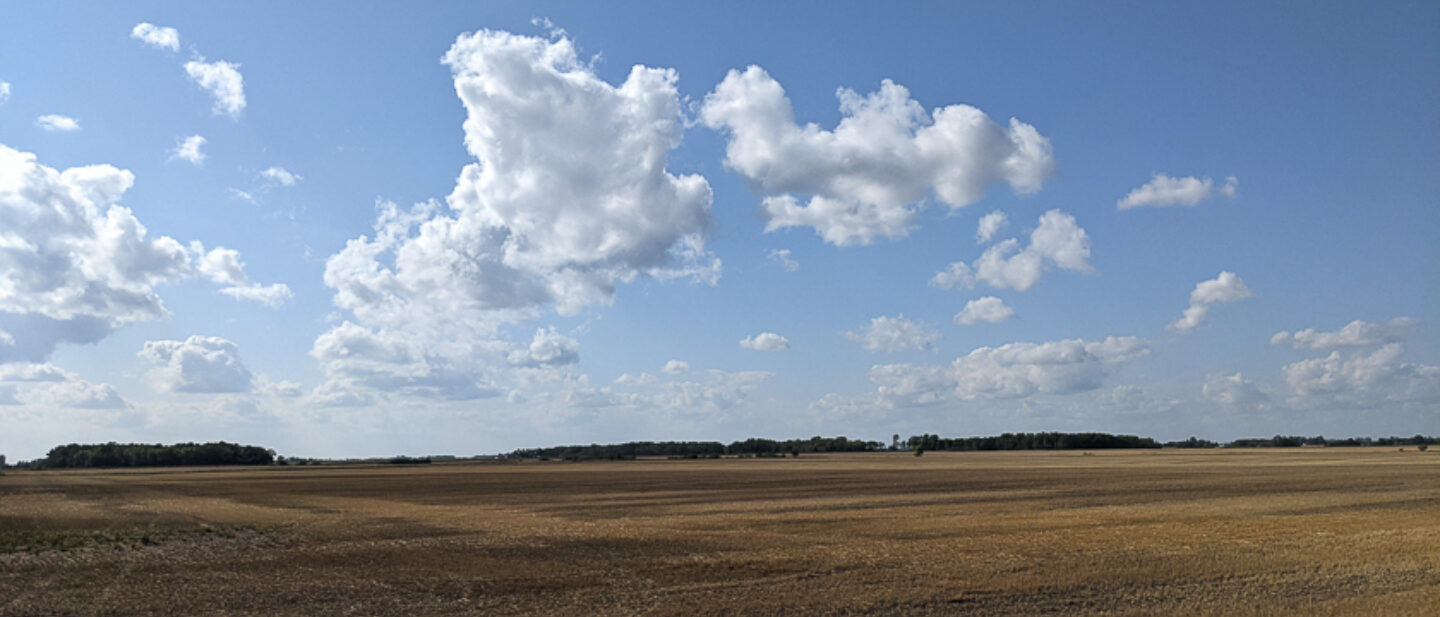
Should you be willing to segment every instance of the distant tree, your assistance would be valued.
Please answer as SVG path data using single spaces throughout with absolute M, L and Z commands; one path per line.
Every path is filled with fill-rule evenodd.
M 916 445 L 914 449 L 913 453 L 915 457 L 919 457 L 923 456 L 925 449 L 923 445 Z

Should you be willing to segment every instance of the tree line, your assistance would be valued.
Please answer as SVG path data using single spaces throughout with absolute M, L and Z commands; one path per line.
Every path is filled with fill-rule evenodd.
M 102 444 L 68 444 L 52 448 L 45 457 L 28 463 L 26 467 L 42 469 L 188 466 L 229 465 L 269 465 L 275 462 L 275 452 L 261 447 L 222 442 L 203 443 L 183 443 L 171 445 L 153 444 L 120 444 L 113 442 Z
M 1336 439 L 1328 439 L 1322 436 L 1309 437 L 1276 435 L 1269 438 L 1247 438 L 1232 440 L 1225 447 L 1289 447 L 1312 446 L 1343 447 L 1386 446 L 1404 446 L 1408 445 L 1421 446 L 1440 445 L 1440 437 L 1431 437 L 1418 434 L 1410 437 L 1399 437 L 1395 436 L 1372 438 L 1368 437 Z
M 518 449 L 508 454 L 508 458 L 535 458 L 573 460 L 626 460 L 642 457 L 712 458 L 727 455 L 793 455 L 802 453 L 879 451 L 885 449 L 885 444 L 877 441 L 853 440 L 843 436 L 833 437 L 816 436 L 806 439 L 775 440 L 762 438 L 751 438 L 726 444 L 716 441 L 641 441 L 611 444 L 568 445 L 539 448 Z
M 515 459 L 606 460 L 630 460 L 638 457 L 717 458 L 723 456 L 797 456 L 804 453 L 842 452 L 917 451 L 1094 450 L 1111 449 L 1293 447 L 1308 445 L 1341 446 L 1380 446 L 1411 445 L 1424 446 L 1440 444 L 1440 438 L 1427 436 L 1333 439 L 1276 435 L 1270 438 L 1245 438 L 1227 442 L 1219 442 L 1191 437 L 1186 440 L 1163 442 L 1148 437 L 1091 432 L 1072 433 L 1056 432 L 1006 433 L 994 436 L 950 437 L 928 434 L 912 436 L 902 441 L 897 434 L 889 444 L 877 441 L 851 439 L 843 436 L 782 440 L 752 438 L 727 444 L 716 441 L 640 441 L 612 444 L 569 445 L 539 448 L 517 449 L 503 457 Z
M 1163 445 L 1151 438 L 1132 435 L 1116 435 L 1105 433 L 1076 433 L 1042 432 L 1038 433 L 1006 433 L 996 436 L 946 438 L 929 434 L 910 437 L 907 443 L 910 449 L 921 449 L 926 451 L 1059 450 L 1070 450 L 1158 448 Z
M 879 441 L 850 439 L 844 436 L 781 440 L 754 438 L 724 444 L 714 441 L 670 441 L 658 442 L 642 441 L 613 444 L 570 445 L 540 448 L 519 449 L 508 454 L 508 458 L 580 460 L 625 460 L 643 457 L 711 458 L 722 456 L 769 455 L 791 455 L 832 452 L 869 452 L 902 450 L 950 450 L 954 451 L 985 450 L 1090 449 L 1123 448 L 1158 448 L 1162 445 L 1150 438 L 1100 433 L 1007 433 L 1000 436 L 949 438 L 928 434 L 911 437 L 902 444 L 897 434 L 890 444 Z

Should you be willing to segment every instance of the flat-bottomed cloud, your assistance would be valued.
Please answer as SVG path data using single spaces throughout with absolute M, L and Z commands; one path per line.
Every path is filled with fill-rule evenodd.
M 1123 198 L 1117 202 L 1117 209 L 1122 211 L 1140 207 L 1158 207 L 1179 205 L 1192 206 L 1217 196 L 1234 199 L 1238 190 L 1238 179 L 1234 176 L 1227 177 L 1222 185 L 1217 188 L 1210 177 L 1200 178 L 1193 177 L 1175 178 L 1156 172 L 1151 181 L 1140 187 L 1133 190 Z

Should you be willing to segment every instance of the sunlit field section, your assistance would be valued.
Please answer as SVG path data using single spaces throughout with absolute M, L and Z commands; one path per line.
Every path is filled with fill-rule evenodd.
M 269 615 L 1433 615 L 1440 604 L 1440 452 L 1369 448 L 1200 451 L 885 453 L 770 459 L 660 460 L 577 463 L 546 462 L 238 469 L 10 472 L 0 478 L 0 615 L 202 614 Z

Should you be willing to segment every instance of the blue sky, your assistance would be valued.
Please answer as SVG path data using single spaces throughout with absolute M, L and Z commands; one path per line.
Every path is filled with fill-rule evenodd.
M 901 7 L 855 4 L 433 3 L 417 8 L 310 3 L 4 3 L 0 37 L 0 453 L 27 459 L 65 441 L 242 440 L 305 456 L 492 452 L 562 442 L 935 433 L 962 435 L 1028 430 L 1091 430 L 1220 439 L 1280 432 L 1335 435 L 1440 433 L 1440 215 L 1440 105 L 1440 10 L 1430 3 L 1114 4 L 916 3 Z

